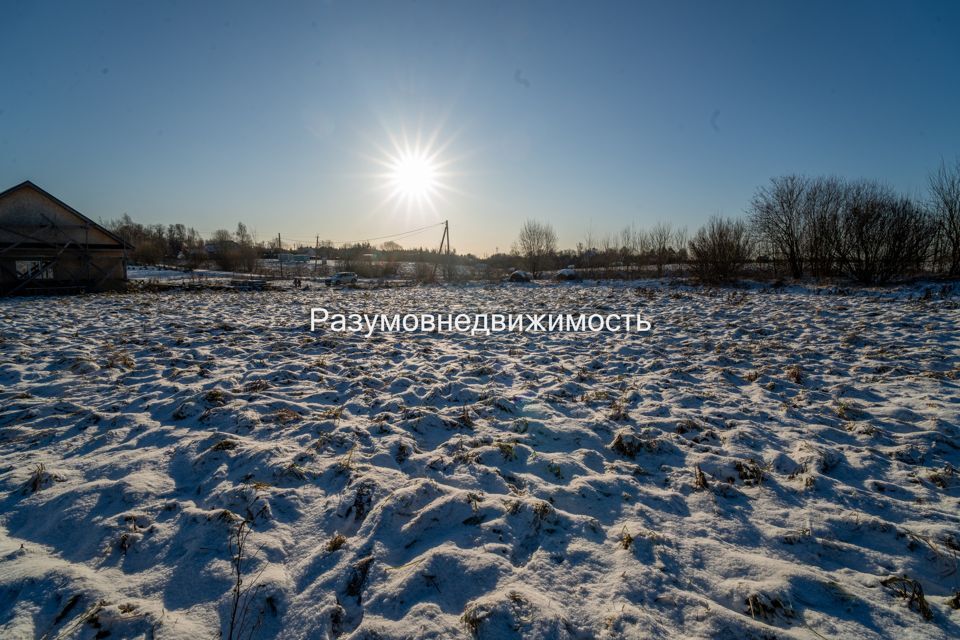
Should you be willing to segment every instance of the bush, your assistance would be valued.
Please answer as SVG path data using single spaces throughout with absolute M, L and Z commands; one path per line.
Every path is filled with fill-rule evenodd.
M 846 196 L 846 185 L 841 179 L 833 177 L 815 178 L 809 183 L 803 208 L 804 248 L 805 261 L 811 275 L 819 279 L 831 276 L 836 272 L 840 234 L 839 227 Z
M 838 251 L 839 264 L 845 274 L 864 284 L 883 284 L 895 278 L 920 272 L 927 258 L 934 234 L 933 226 L 927 213 L 908 198 L 897 195 L 893 190 L 876 182 L 862 180 L 848 185 L 839 225 L 840 235 Z
M 521 228 L 519 237 L 514 248 L 514 253 L 524 258 L 530 271 L 534 278 L 538 277 L 543 269 L 545 268 L 556 251 L 557 243 L 556 234 L 551 225 L 547 223 L 541 223 L 534 220 L 527 220 Z
M 772 179 L 770 185 L 757 191 L 751 203 L 750 216 L 754 231 L 767 250 L 785 265 L 795 279 L 809 273 L 819 278 L 841 273 L 865 284 L 881 283 L 922 270 L 930 255 L 937 229 L 930 216 L 913 201 L 874 181 L 847 182 L 836 178 L 807 178 L 796 176 L 785 176 Z M 934 198 L 934 210 L 941 213 L 938 219 L 949 219 L 950 173 L 943 168 L 931 181 Z
M 950 276 L 960 275 L 960 159 L 953 166 L 942 163 L 938 170 L 929 176 L 930 205 L 934 218 L 937 234 L 937 245 L 936 266 L 942 269 Z
M 727 281 L 736 278 L 741 272 L 744 265 L 750 258 L 752 251 L 752 241 L 747 224 L 740 220 L 726 219 L 715 216 L 703 227 L 699 229 L 689 244 L 689 256 L 694 274 L 701 280 L 707 282 Z
M 770 185 L 760 188 L 753 197 L 749 210 L 750 219 L 755 231 L 764 241 L 786 264 L 793 278 L 801 278 L 804 272 L 805 262 L 806 216 L 804 215 L 811 188 L 811 181 L 801 176 L 791 175 L 771 179 Z

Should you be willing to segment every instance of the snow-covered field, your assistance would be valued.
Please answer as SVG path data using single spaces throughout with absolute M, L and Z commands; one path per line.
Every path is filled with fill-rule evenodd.
M 228 281 L 232 279 L 250 279 L 259 277 L 252 274 L 208 269 L 183 270 L 162 268 L 135 266 L 129 266 L 128 271 L 128 278 L 132 281 L 148 281 L 168 283 L 206 282 L 211 283 Z
M 234 609 L 236 533 L 246 533 L 233 638 L 457 638 L 593 638 L 702 637 L 733 638 L 960 637 L 960 475 L 960 310 L 955 299 L 916 300 L 902 291 L 836 295 L 811 291 L 644 289 L 633 286 L 559 285 L 249 293 L 178 292 L 1 301 L 0 309 L 0 637 L 228 638 Z M 309 331 L 309 307 L 368 312 L 639 312 L 654 324 L 650 333 L 559 333 L 528 335 L 342 334 Z

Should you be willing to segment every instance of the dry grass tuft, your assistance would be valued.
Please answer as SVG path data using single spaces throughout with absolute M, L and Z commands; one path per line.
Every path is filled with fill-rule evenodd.
M 695 476 L 694 487 L 699 490 L 705 490 L 709 488 L 709 484 L 706 476 L 702 470 L 699 464 L 695 466 L 694 472 Z
M 639 436 L 628 431 L 618 431 L 610 446 L 612 450 L 619 454 L 629 458 L 633 458 L 642 451 L 650 453 L 657 453 L 660 449 L 660 441 L 655 437 Z
M 217 389 L 213 389 L 206 393 L 204 397 L 206 402 L 212 405 L 223 406 L 227 401 L 227 395 L 223 390 Z
M 629 418 L 629 414 L 626 406 L 626 402 L 622 399 L 618 399 L 611 402 L 610 409 L 609 419 L 613 421 L 620 422 L 627 421 Z
M 460 619 L 474 637 L 479 635 L 481 625 L 484 620 L 488 617 L 489 613 L 486 609 L 474 603 L 465 610 Z
M 339 406 L 330 408 L 320 413 L 320 417 L 324 419 L 328 419 L 333 420 L 335 425 L 338 425 L 342 417 L 345 408 L 344 404 Z
M 125 352 L 116 352 L 109 355 L 108 354 L 106 366 L 109 368 L 120 368 L 133 369 L 135 365 L 135 360 L 131 355 Z
M 540 501 L 533 507 L 533 513 L 538 521 L 542 521 L 549 517 L 553 513 L 553 508 L 548 501 Z
M 770 597 L 764 594 L 756 593 L 749 596 L 744 600 L 747 607 L 747 611 L 753 619 L 761 619 L 767 621 L 773 620 L 778 617 L 792 618 L 796 615 L 791 605 L 777 597 Z
M 885 579 L 881 580 L 881 585 L 892 589 L 895 595 L 907 600 L 908 607 L 912 610 L 919 612 L 925 620 L 931 620 L 933 617 L 933 613 L 926 601 L 922 587 L 920 583 L 904 575 L 905 576 L 892 576 Z
M 408 445 L 404 443 L 400 443 L 397 448 L 396 453 L 394 457 L 398 465 L 402 465 L 405 461 L 409 459 L 411 454 L 411 449 Z
M 619 546 L 624 549 L 629 549 L 633 543 L 634 537 L 630 534 L 625 524 L 622 529 L 619 542 Z
M 226 451 L 235 449 L 238 445 L 237 441 L 227 438 L 215 444 L 211 447 L 211 451 Z
M 60 482 L 64 480 L 62 476 L 48 472 L 43 463 L 37 463 L 34 468 L 28 480 L 23 487 L 23 491 L 27 493 L 35 493 L 41 491 L 55 481 Z
M 281 408 L 274 413 L 272 417 L 274 422 L 281 424 L 287 424 L 298 420 L 301 418 L 300 414 L 288 408 Z
M 838 417 L 843 420 L 851 420 L 854 413 L 854 408 L 852 404 L 844 400 L 838 400 L 835 407 L 835 411 Z
M 746 485 L 761 485 L 764 477 L 764 469 L 752 459 L 745 463 L 741 461 L 735 462 L 735 467 L 742 482 Z
M 342 472 L 348 473 L 354 468 L 353 457 L 357 447 L 356 443 L 337 463 L 338 470 Z
M 33 494 L 39 491 L 43 488 L 44 479 L 46 475 L 45 466 L 43 463 L 38 463 L 35 468 L 28 482 L 28 487 Z
M 358 561 L 352 569 L 350 578 L 346 587 L 346 594 L 357 599 L 359 605 L 362 599 L 362 592 L 364 587 L 371 567 L 374 561 L 374 556 L 369 556 Z
M 337 532 L 326 544 L 325 548 L 328 553 L 332 553 L 342 548 L 346 544 L 347 538 L 343 535 Z
M 936 471 L 930 474 L 929 478 L 930 482 L 941 489 L 948 489 L 955 476 L 955 468 L 948 464 L 943 470 Z
M 798 385 L 802 384 L 802 379 L 803 379 L 801 366 L 797 365 L 791 365 L 785 370 L 785 374 L 788 380 Z
M 243 391 L 247 393 L 254 393 L 263 391 L 270 388 L 270 384 L 265 380 L 261 379 L 246 383 L 243 387 Z
M 291 462 L 280 471 L 280 476 L 291 478 L 296 480 L 303 481 L 308 478 L 308 470 L 295 462 Z

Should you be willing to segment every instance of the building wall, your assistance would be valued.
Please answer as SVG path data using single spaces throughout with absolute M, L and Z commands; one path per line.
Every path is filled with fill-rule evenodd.
M 0 202 L 0 245 L 10 242 L 25 241 L 24 237 L 16 232 L 31 236 L 39 241 L 63 243 L 68 239 L 77 243 L 116 245 L 118 241 L 77 217 L 71 212 L 42 194 L 26 186 L 6 195 Z M 55 223 L 60 230 L 43 230 L 51 222 Z
M 41 270 L 42 274 L 19 289 L 16 293 L 37 293 L 45 291 L 114 290 L 123 288 L 126 284 L 126 263 L 124 250 L 117 240 L 56 202 L 26 186 L 8 194 L 0 200 L 0 293 L 10 293 L 25 280 L 18 273 L 57 258 L 52 266 Z
M 126 263 L 122 254 L 111 255 L 107 253 L 90 254 L 89 262 L 83 254 L 64 253 L 59 257 L 54 265 L 44 271 L 43 276 L 32 280 L 18 292 L 34 292 L 42 290 L 68 290 L 66 289 L 93 291 L 122 290 L 126 284 Z M 17 275 L 18 267 L 22 269 L 34 262 L 51 256 L 39 255 L 37 251 L 23 252 L 18 255 L 0 255 L 0 293 L 8 293 L 15 289 L 22 281 Z

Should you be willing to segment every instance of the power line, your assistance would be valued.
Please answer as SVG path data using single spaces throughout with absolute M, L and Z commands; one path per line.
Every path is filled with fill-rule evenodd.
M 425 231 L 439 227 L 444 226 L 446 222 L 439 222 L 430 225 L 396 233 L 363 239 L 343 241 L 329 240 L 324 240 L 334 245 L 340 245 L 359 244 L 394 238 L 408 237 Z M 284 236 L 285 240 L 313 244 L 316 238 L 301 237 L 297 236 Z M 216 232 L 214 231 L 195 230 L 200 234 L 208 238 Z M 251 232 L 251 235 L 259 242 L 264 241 L 257 232 Z
M 334 244 L 358 244 L 393 238 L 405 237 L 419 233 L 424 231 L 442 226 L 446 223 L 440 222 L 434 224 L 406 231 L 358 240 L 340 241 L 326 240 Z M 308 239 L 304 237 L 284 236 L 289 240 L 307 241 L 313 239 Z

